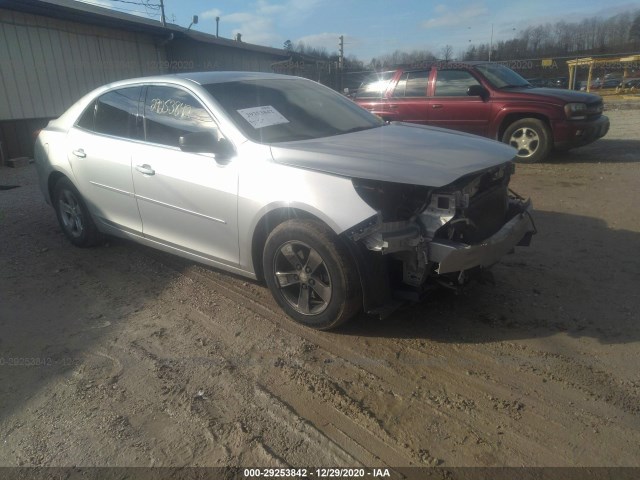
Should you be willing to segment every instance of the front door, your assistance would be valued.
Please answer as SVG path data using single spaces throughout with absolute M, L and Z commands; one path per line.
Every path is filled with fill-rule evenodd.
M 143 224 L 143 233 L 148 239 L 213 260 L 236 266 L 239 260 L 237 209 L 238 167 L 234 158 L 225 163 L 217 163 L 213 155 L 182 152 L 178 146 L 179 137 L 187 133 L 211 130 L 216 131 L 214 120 L 198 100 L 185 90 L 167 86 L 150 86 L 147 90 L 144 105 L 146 143 L 135 146 L 132 154 L 133 178 L 136 197 Z
M 437 70 L 433 94 L 429 99 L 428 105 L 429 125 L 457 130 L 484 136 L 488 134 L 489 123 L 491 112 L 491 99 L 484 99 L 478 96 L 471 96 L 467 95 L 468 88 L 473 85 L 480 85 L 479 81 L 469 72 L 465 70 Z

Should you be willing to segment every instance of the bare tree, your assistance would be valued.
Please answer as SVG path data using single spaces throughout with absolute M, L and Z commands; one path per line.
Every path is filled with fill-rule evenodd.
M 443 46 L 441 50 L 440 51 L 441 59 L 445 61 L 447 63 L 452 60 L 453 54 L 453 48 L 451 45 L 447 44 L 447 45 Z

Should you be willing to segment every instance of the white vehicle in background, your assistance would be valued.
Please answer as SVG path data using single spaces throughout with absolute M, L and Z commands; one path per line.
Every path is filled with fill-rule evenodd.
M 507 145 L 475 136 L 410 124 L 387 124 L 334 91 L 306 79 L 270 74 L 239 72 L 208 72 L 134 79 L 106 85 L 88 94 L 38 134 L 35 154 L 42 192 L 54 208 L 64 233 L 75 246 L 94 246 L 103 234 L 120 236 L 250 278 L 265 280 L 277 302 L 292 319 L 316 329 L 334 328 L 360 312 L 381 313 L 396 298 L 420 299 L 433 282 L 457 288 L 520 244 L 527 244 L 535 230 L 529 213 L 531 204 L 508 190 L 515 151 Z

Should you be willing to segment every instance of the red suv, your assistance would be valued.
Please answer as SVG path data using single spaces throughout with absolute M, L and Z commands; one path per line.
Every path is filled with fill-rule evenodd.
M 545 88 L 535 88 L 515 72 L 500 64 L 484 62 L 465 62 L 461 63 L 436 64 L 428 68 L 414 69 L 402 69 L 374 74 L 363 82 L 354 99 L 360 105 L 388 121 L 404 121 L 464 131 L 502 141 L 516 148 L 518 161 L 529 163 L 537 162 L 545 158 L 553 147 L 565 150 L 590 143 L 605 135 L 609 128 L 609 119 L 603 115 L 603 101 L 598 95 L 568 90 Z

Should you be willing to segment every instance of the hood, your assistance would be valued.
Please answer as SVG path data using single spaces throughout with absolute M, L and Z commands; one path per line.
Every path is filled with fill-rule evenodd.
M 496 166 L 512 160 L 516 151 L 510 146 L 491 140 L 476 136 L 438 128 L 404 123 L 395 123 L 368 130 L 318 139 L 281 143 L 271 146 L 274 162 L 346 177 L 437 187 L 448 185 L 462 176 Z
M 593 103 L 602 102 L 602 98 L 599 96 L 594 94 L 564 89 L 560 89 L 541 87 L 528 88 L 513 88 L 508 90 L 508 92 L 523 93 L 529 95 L 534 95 L 547 98 L 554 98 L 562 100 L 563 102 L 580 103 L 592 104 Z

